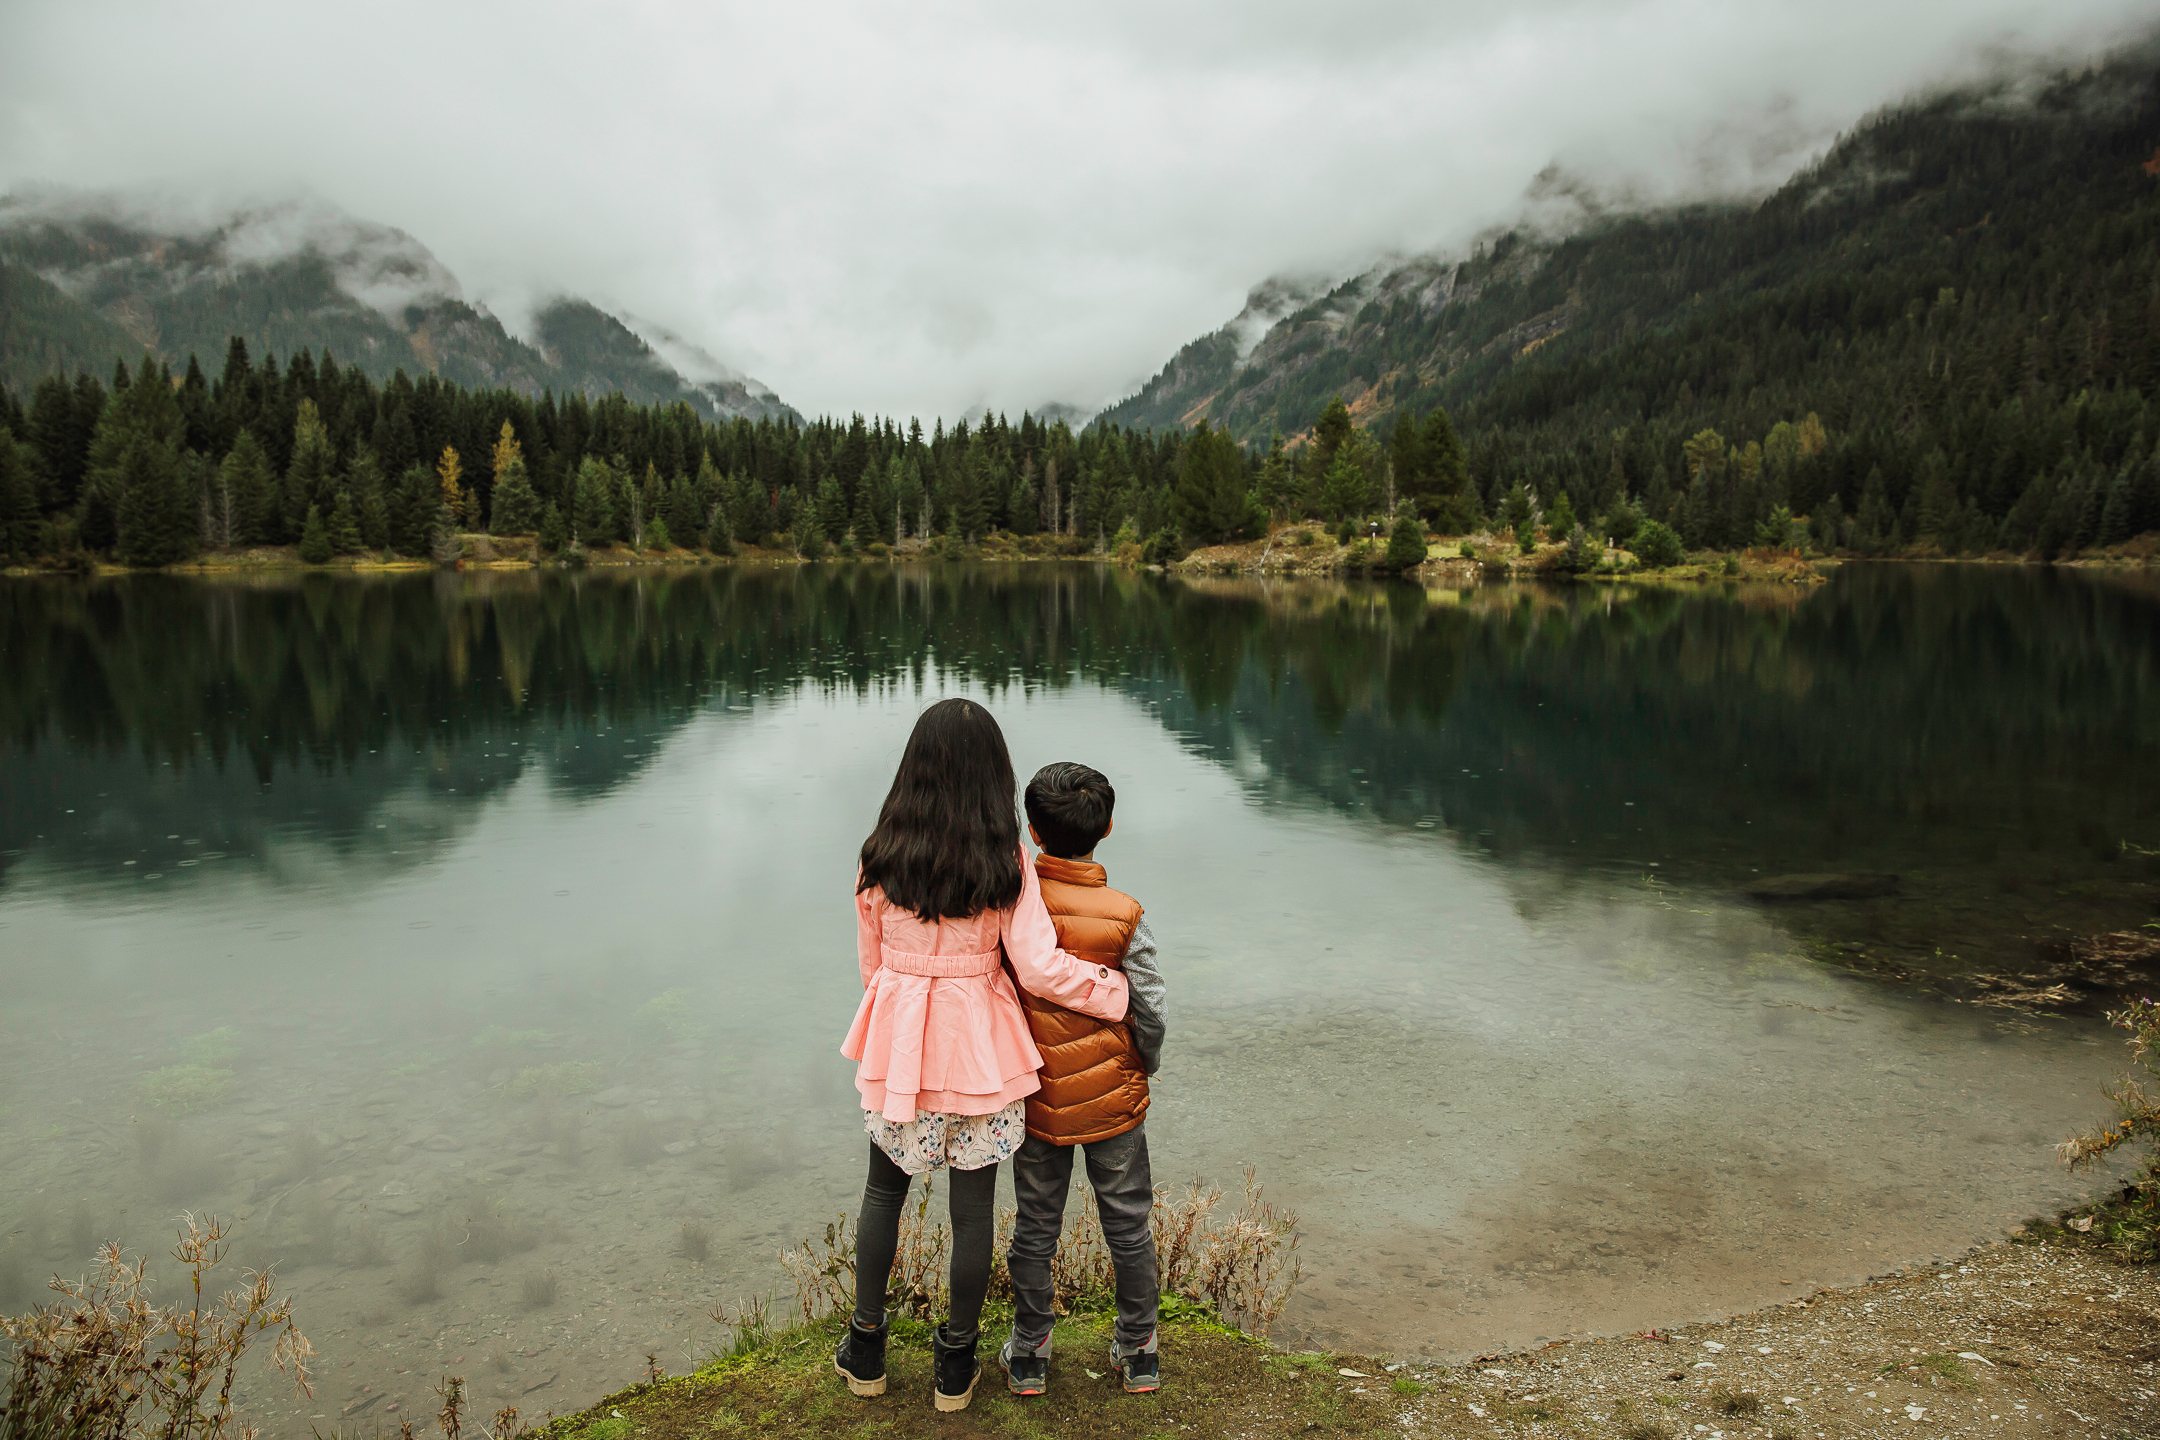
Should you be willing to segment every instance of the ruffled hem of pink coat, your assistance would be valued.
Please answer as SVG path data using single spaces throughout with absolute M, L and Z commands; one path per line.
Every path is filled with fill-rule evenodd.
M 857 1084 L 864 1107 L 902 1124 L 925 1112 L 971 1115 L 991 1114 L 1039 1089 L 1040 1056 L 1009 978 L 1001 967 L 983 975 L 929 978 L 880 968 L 867 988 L 842 1048 L 843 1056 L 858 1063 Z

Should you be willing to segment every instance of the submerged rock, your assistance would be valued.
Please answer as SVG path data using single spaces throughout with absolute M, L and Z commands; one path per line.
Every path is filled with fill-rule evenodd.
M 1899 878 L 1896 874 L 1854 872 L 1850 873 L 1798 874 L 1769 877 L 1747 884 L 1740 892 L 1751 898 L 1772 902 L 1872 898 L 1896 894 L 1899 888 Z

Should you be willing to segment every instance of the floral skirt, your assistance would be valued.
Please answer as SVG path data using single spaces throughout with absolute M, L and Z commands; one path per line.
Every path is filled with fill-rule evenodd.
M 909 1122 L 895 1122 L 876 1111 L 864 1110 L 864 1128 L 874 1142 L 898 1167 L 911 1176 L 947 1167 L 968 1170 L 998 1165 L 1015 1153 L 1025 1141 L 1024 1100 L 1016 1100 L 991 1115 L 960 1115 L 940 1112 L 922 1113 Z

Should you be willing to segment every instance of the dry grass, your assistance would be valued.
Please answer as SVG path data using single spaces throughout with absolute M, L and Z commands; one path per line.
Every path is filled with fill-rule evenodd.
M 2057 1150 L 2067 1168 L 2075 1172 L 2124 1147 L 2142 1142 L 2146 1151 L 2143 1164 L 2113 1202 L 2069 1221 L 2071 1228 L 2096 1240 L 2122 1260 L 2150 1264 L 2160 1259 L 2160 1091 L 2149 1090 L 2133 1072 L 2107 1093 L 2118 1115 L 2115 1123 L 2064 1141 Z M 2141 997 L 2107 1017 L 2113 1025 L 2129 1033 L 2130 1062 L 2160 1081 L 2160 1002 Z
M 253 1437 L 254 1428 L 237 1423 L 232 1395 L 238 1366 L 251 1345 L 265 1333 L 276 1332 L 270 1362 L 293 1377 L 302 1395 L 312 1395 L 306 1363 L 314 1350 L 293 1321 L 289 1300 L 275 1298 L 270 1273 L 247 1271 L 239 1288 L 211 1298 L 203 1293 L 206 1279 L 226 1257 L 225 1225 L 215 1217 L 186 1217 L 173 1255 L 189 1273 L 189 1294 L 182 1303 L 155 1307 L 145 1297 L 145 1260 L 128 1260 L 117 1242 L 100 1248 L 88 1279 L 51 1282 L 63 1300 L 0 1322 L 15 1350 L 5 1412 L 0 1412 L 0 1435 L 48 1437 L 140 1436 L 157 1440 L 220 1440 L 229 1435 Z
M 1228 1324 L 1264 1337 L 1278 1320 L 1301 1275 L 1296 1216 L 1264 1200 L 1254 1169 L 1247 1167 L 1241 1199 L 1227 1214 L 1219 1214 L 1225 1193 L 1198 1180 L 1175 1197 L 1157 1187 L 1151 1217 L 1163 1296 L 1209 1307 Z M 914 1204 L 904 1208 L 886 1307 L 900 1315 L 928 1320 L 944 1310 L 950 1231 L 932 1215 L 935 1177 L 928 1177 Z M 806 1324 L 849 1310 L 855 1301 L 854 1222 L 844 1215 L 826 1226 L 822 1240 L 805 1240 L 780 1258 L 796 1284 L 799 1315 Z M 1068 1223 L 1051 1262 L 1056 1313 L 1071 1314 L 1104 1306 L 1114 1294 L 1114 1271 L 1089 1190 L 1075 1220 Z M 1012 1291 L 1004 1262 L 1015 1212 L 1000 1214 L 989 1299 L 1009 1303 Z

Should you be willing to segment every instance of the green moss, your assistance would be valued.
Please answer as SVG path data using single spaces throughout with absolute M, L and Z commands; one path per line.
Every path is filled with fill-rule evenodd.
M 229 1095 L 234 1077 L 233 1070 L 194 1063 L 181 1063 L 148 1073 L 142 1078 L 141 1091 L 145 1104 L 169 1114 L 184 1114 L 222 1102 Z
M 506 1092 L 510 1097 L 522 1099 L 575 1095 L 598 1089 L 600 1084 L 599 1067 L 596 1062 L 580 1061 L 524 1068 L 507 1084 Z
M 232 1027 L 225 1026 L 191 1037 L 181 1045 L 181 1057 L 184 1064 L 211 1069 L 228 1068 L 239 1058 L 241 1051 L 238 1034 Z
M 671 989 L 646 1002 L 635 1012 L 638 1019 L 659 1026 L 671 1040 L 679 1041 L 697 1038 L 706 1033 L 707 1027 L 697 1019 L 687 990 Z
M 1978 1385 L 1965 1365 L 1956 1355 L 1947 1353 L 1935 1353 L 1922 1356 L 1912 1364 L 1919 1368 L 1931 1372 L 1965 1389 L 1977 1389 Z
M 475 1050 L 500 1049 L 527 1049 L 544 1044 L 553 1038 L 549 1032 L 538 1030 L 513 1031 L 491 1023 L 476 1033 L 470 1043 Z

